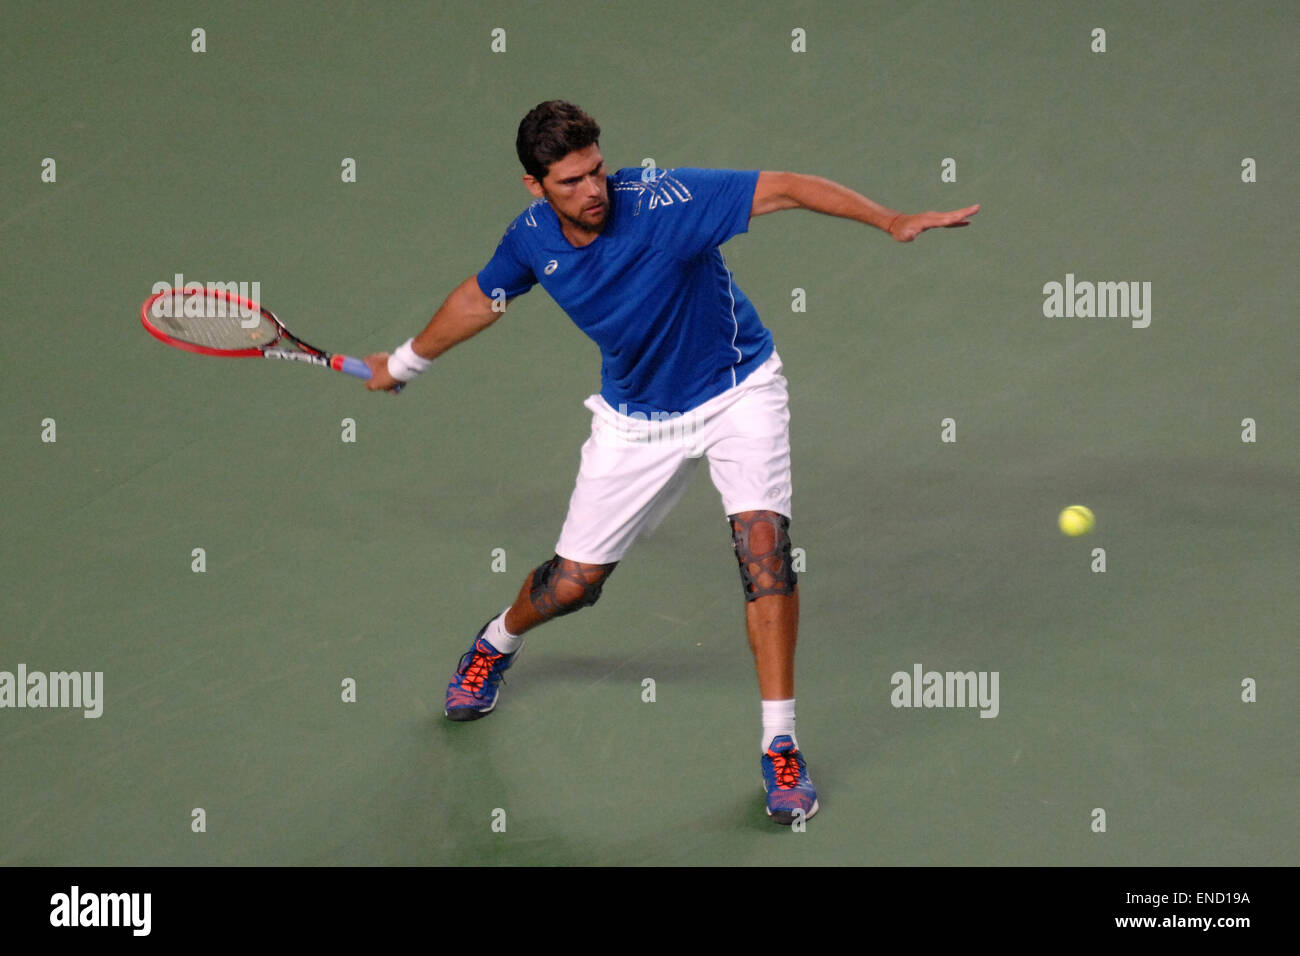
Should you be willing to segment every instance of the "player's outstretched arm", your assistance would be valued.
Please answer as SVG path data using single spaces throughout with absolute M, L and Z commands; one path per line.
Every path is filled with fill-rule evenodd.
M 759 175 L 750 216 L 754 217 L 779 210 L 798 208 L 862 222 L 888 232 L 896 241 L 909 242 L 928 229 L 966 226 L 981 207 L 976 205 L 949 212 L 928 212 L 908 215 L 883 206 L 847 187 L 822 177 L 794 173 L 762 171 Z
M 479 289 L 476 276 L 471 276 L 452 291 L 422 332 L 411 341 L 411 348 L 419 359 L 432 360 L 455 345 L 473 336 L 489 326 L 504 313 L 503 309 L 493 309 L 494 301 Z M 389 353 L 378 353 L 364 357 L 372 372 L 366 386 L 370 390 L 389 390 L 400 383 L 388 371 Z

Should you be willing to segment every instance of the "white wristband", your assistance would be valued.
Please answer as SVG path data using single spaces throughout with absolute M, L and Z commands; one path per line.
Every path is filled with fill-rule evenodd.
M 424 358 L 416 354 L 413 348 L 413 339 L 408 339 L 389 356 L 387 366 L 389 374 L 398 381 L 407 382 L 411 380 L 417 375 L 425 371 L 433 364 L 433 360 Z

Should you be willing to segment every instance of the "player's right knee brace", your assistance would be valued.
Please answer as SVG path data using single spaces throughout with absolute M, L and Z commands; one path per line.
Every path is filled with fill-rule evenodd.
M 564 559 L 556 555 L 533 571 L 531 579 L 530 600 L 535 610 L 545 618 L 558 617 L 595 604 L 598 600 L 605 580 L 616 566 L 617 562 L 604 565 L 584 565 Z

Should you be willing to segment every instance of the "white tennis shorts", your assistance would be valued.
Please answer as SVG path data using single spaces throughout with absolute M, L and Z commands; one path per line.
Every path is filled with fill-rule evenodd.
M 790 517 L 792 489 L 787 382 L 779 356 L 775 352 L 741 383 L 686 413 L 648 417 L 641 413 L 621 414 L 596 393 L 584 403 L 593 413 L 591 435 L 582 447 L 580 469 L 556 550 L 560 557 L 587 564 L 606 564 L 621 560 L 639 536 L 652 532 L 680 500 L 701 458 L 707 457 L 712 481 L 720 493 L 725 515 L 754 510 L 768 510 Z

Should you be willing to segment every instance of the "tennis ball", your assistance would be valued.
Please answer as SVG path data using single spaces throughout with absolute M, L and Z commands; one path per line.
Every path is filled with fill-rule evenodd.
M 1069 536 L 1079 536 L 1091 532 L 1095 525 L 1095 517 L 1090 509 L 1082 505 L 1071 505 L 1061 512 L 1058 519 L 1058 523 L 1062 532 Z

